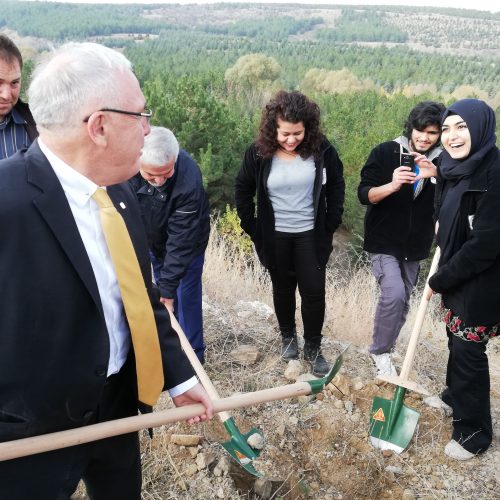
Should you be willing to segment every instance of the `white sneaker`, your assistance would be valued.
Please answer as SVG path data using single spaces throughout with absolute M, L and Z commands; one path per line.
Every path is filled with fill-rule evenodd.
M 438 396 L 430 396 L 423 399 L 423 403 L 430 407 L 440 409 L 444 412 L 445 416 L 452 416 L 453 412 L 452 407 L 447 404 Z
M 375 364 L 377 371 L 377 376 L 384 375 L 394 376 L 398 376 L 396 369 L 392 363 L 390 353 L 384 353 L 380 354 L 370 354 Z
M 444 448 L 444 452 L 447 456 L 456 460 L 463 461 L 473 458 L 476 455 L 472 453 L 463 448 L 459 443 L 452 439 Z

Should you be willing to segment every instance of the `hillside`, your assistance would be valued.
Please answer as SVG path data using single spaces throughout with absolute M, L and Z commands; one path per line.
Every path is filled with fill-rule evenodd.
M 243 475 L 239 467 L 231 462 L 219 443 L 229 439 L 217 417 L 205 425 L 191 426 L 182 423 L 157 430 L 152 442 L 145 432 L 141 438 L 145 479 L 143 498 L 150 500 L 186 500 L 271 498 L 265 494 L 266 487 L 274 489 L 273 499 L 354 500 L 476 499 L 491 500 L 499 499 L 500 483 L 497 472 L 500 453 L 500 343 L 491 341 L 489 351 L 492 388 L 493 444 L 486 454 L 462 464 L 447 458 L 442 451 L 451 434 L 451 419 L 438 410 L 425 406 L 420 395 L 410 391 L 405 398 L 405 404 L 421 413 L 417 430 L 407 450 L 400 455 L 374 449 L 369 440 L 369 413 L 374 396 L 392 398 L 395 387 L 374 381 L 375 370 L 367 352 L 376 297 L 376 286 L 369 270 L 361 261 L 359 265 L 346 268 L 342 250 L 337 247 L 327 275 L 327 314 L 324 343 L 326 356 L 332 361 L 347 344 L 351 344 L 341 373 L 322 395 L 312 399 L 307 397 L 266 404 L 232 412 L 242 433 L 257 427 L 265 438 L 265 445 L 254 465 L 265 477 L 264 487 Z M 204 276 L 204 313 L 207 354 L 206 370 L 222 397 L 292 383 L 299 374 L 309 371 L 306 362 L 298 363 L 295 373 L 286 372 L 287 366 L 279 357 L 279 341 L 268 279 L 256 262 L 246 263 L 213 233 L 207 253 Z M 446 361 L 446 337 L 434 299 L 424 324 L 411 377 L 434 395 L 443 389 Z M 400 369 L 419 298 L 418 291 L 414 297 L 408 320 L 397 344 L 396 367 Z M 259 353 L 258 361 L 236 362 L 233 357 L 235 350 L 243 345 L 250 346 Z M 177 434 L 200 436 L 198 445 L 190 446 L 176 445 Z M 171 406 L 168 398 L 164 398 L 159 409 Z M 73 500 L 86 499 L 81 491 Z

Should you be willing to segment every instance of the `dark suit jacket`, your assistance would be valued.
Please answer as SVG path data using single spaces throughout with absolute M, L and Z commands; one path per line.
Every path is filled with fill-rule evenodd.
M 0 162 L 0 285 L 1 289 L 0 316 L 0 442 L 84 425 L 92 421 L 106 379 L 109 354 L 109 341 L 100 298 L 91 265 L 62 187 L 36 141 L 29 149 Z M 125 202 L 127 209 L 121 210 L 134 245 L 156 318 L 162 348 L 166 386 L 170 388 L 188 379 L 194 374 L 181 349 L 165 308 L 159 301 L 159 293 L 151 285 L 151 270 L 146 239 L 136 198 L 128 183 L 109 187 L 108 192 L 115 203 Z M 135 386 L 129 390 L 137 391 Z

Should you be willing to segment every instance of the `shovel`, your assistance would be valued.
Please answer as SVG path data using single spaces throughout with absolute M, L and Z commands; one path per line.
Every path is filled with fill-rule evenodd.
M 189 419 L 203 414 L 206 410 L 202 404 L 194 404 L 181 407 L 109 421 L 73 429 L 0 443 L 0 461 L 7 460 L 82 444 L 93 441 L 150 428 L 158 427 L 166 424 Z M 334 377 L 341 367 L 347 347 L 337 358 L 329 373 L 324 378 L 286 385 L 238 395 L 227 398 L 214 400 L 213 405 L 216 413 L 299 396 L 319 393 Z
M 217 413 L 231 439 L 221 444 L 231 457 L 250 473 L 261 478 L 261 474 L 257 472 L 253 465 L 252 460 L 259 456 L 260 450 L 252 448 L 248 443 L 248 438 L 255 434 L 260 434 L 258 430 L 254 428 L 245 434 L 242 434 L 238 428 L 233 418 L 229 412 L 225 411 Z M 167 309 L 170 315 L 171 323 L 173 328 L 177 333 L 179 337 L 181 345 L 192 366 L 205 389 L 212 400 L 219 399 L 219 395 L 199 360 L 186 336 L 174 315 L 171 311 Z
M 428 282 L 429 278 L 433 275 L 437 268 L 441 252 L 437 246 L 432 262 L 418 310 L 401 371 L 400 376 L 377 376 L 378 379 L 397 385 L 392 401 L 379 397 L 375 397 L 372 405 L 370 423 L 370 437 L 373 447 L 385 450 L 391 450 L 399 454 L 403 452 L 410 442 L 415 431 L 420 415 L 417 411 L 405 405 L 403 402 L 407 389 L 427 395 L 427 391 L 409 378 L 421 329 L 429 301 L 427 297 L 430 289 Z

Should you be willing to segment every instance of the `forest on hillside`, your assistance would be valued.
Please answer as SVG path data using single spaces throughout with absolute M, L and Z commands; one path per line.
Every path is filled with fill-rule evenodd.
M 222 209 L 232 202 L 234 178 L 245 149 L 255 137 L 262 106 L 278 88 L 297 89 L 305 92 L 321 106 L 324 132 L 337 148 L 343 161 L 348 188 L 344 224 L 352 233 L 361 234 L 362 211 L 355 193 L 360 169 L 370 151 L 376 144 L 399 135 L 408 112 L 419 101 L 430 99 L 448 102 L 471 95 L 487 100 L 498 112 L 500 105 L 500 14 L 469 10 L 430 8 L 425 12 L 417 8 L 246 4 L 181 5 L 98 5 L 0 0 L 0 29 L 13 36 L 30 60 L 49 46 L 71 40 L 93 40 L 123 50 L 133 63 L 150 107 L 154 110 L 153 123 L 169 127 L 176 133 L 182 146 L 195 157 L 201 166 L 212 207 Z M 34 64 L 28 59 L 25 69 L 25 83 Z

